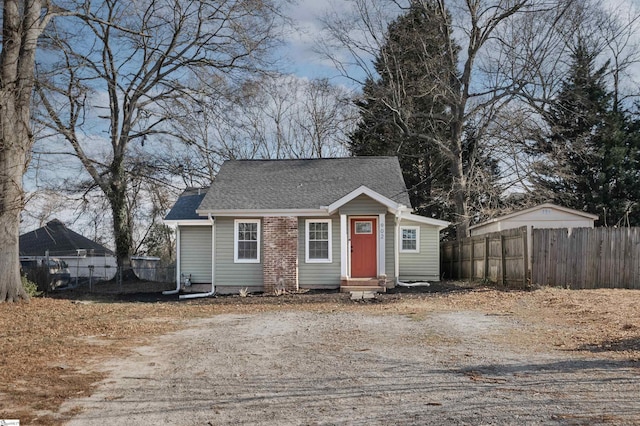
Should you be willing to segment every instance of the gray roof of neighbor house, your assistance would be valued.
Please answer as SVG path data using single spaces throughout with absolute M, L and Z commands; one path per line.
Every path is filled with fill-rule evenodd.
M 352 157 L 346 158 L 276 160 L 234 160 L 225 162 L 199 207 L 198 211 L 296 209 L 317 209 L 323 206 L 327 206 L 364 185 L 370 189 L 400 204 L 411 206 L 399 163 L 397 157 Z
M 46 251 L 49 250 L 51 256 L 62 256 L 75 254 L 78 249 L 93 251 L 97 254 L 102 254 L 113 255 L 114 253 L 102 245 L 79 234 L 67 228 L 61 221 L 54 219 L 46 224 L 45 226 L 24 234 L 19 237 L 19 252 L 21 256 L 44 256 Z
M 187 188 L 180 196 L 170 211 L 165 218 L 165 220 L 190 220 L 205 219 L 197 214 L 196 210 L 204 198 L 208 188 Z

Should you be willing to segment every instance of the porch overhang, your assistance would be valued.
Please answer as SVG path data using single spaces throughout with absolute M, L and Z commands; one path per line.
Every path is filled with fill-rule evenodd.
M 402 213 L 402 215 L 398 216 L 398 221 L 404 220 L 404 219 L 432 226 L 437 227 L 439 231 L 445 229 L 452 223 L 450 222 L 436 219 L 417 215 L 409 213 Z
M 326 210 L 330 216 L 339 210 L 338 209 L 361 195 L 365 195 L 385 206 L 391 213 L 395 213 L 398 211 L 405 211 L 410 213 L 411 209 L 404 205 L 396 202 L 377 192 L 363 185 L 330 204 L 329 206 L 325 206 L 321 207 Z

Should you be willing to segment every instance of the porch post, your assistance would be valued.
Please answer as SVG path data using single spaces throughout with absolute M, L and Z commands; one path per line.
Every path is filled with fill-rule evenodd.
M 348 242 L 349 234 L 348 236 L 347 218 L 347 214 L 340 214 L 340 240 L 341 278 L 345 279 L 349 277 L 348 266 Z
M 378 221 L 378 227 L 379 231 L 378 240 L 378 277 L 386 275 L 385 264 L 386 234 L 386 222 L 385 224 L 386 213 L 381 213 L 383 214 L 379 214 Z

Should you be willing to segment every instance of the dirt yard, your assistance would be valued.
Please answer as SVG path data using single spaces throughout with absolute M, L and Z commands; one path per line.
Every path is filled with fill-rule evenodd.
M 481 287 L 473 288 L 445 285 L 422 291 L 404 291 L 381 295 L 373 302 L 353 302 L 344 294 L 330 293 L 218 298 L 176 302 L 154 295 L 109 296 L 67 295 L 73 299 L 35 299 L 28 305 L 0 305 L 0 418 L 18 418 L 25 424 L 179 424 L 184 425 L 269 424 L 640 424 L 640 292 L 621 290 L 574 291 L 558 289 L 507 292 Z

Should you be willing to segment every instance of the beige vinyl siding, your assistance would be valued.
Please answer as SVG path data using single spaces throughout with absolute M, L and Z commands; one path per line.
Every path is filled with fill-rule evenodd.
M 388 213 L 385 218 L 385 269 L 386 275 L 388 280 L 395 280 L 395 254 L 394 249 L 395 227 L 395 217 L 392 213 Z
M 304 217 L 298 218 L 298 279 L 300 288 L 314 289 L 334 289 L 339 287 L 340 283 L 340 217 L 337 215 L 331 217 L 332 247 L 332 263 L 306 263 L 306 220 L 311 220 L 314 218 Z M 328 219 L 325 217 L 318 219 Z
M 180 273 L 186 276 L 191 275 L 191 283 L 211 283 L 212 242 L 212 238 L 211 234 L 212 230 L 211 226 L 180 226 Z
M 220 293 L 226 293 L 224 287 L 248 288 L 251 291 L 259 291 L 263 289 L 263 267 L 262 263 L 263 253 L 263 236 L 260 234 L 260 263 L 234 263 L 234 218 L 218 217 L 215 220 L 215 252 L 216 256 L 215 277 L 215 284 Z
M 439 280 L 439 232 L 437 227 L 406 220 L 402 220 L 400 226 L 420 226 L 420 253 L 399 253 L 399 260 L 400 266 L 399 271 L 400 279 L 404 281 L 415 280 L 428 280 L 435 281 Z
M 378 214 L 386 213 L 388 208 L 366 195 L 362 194 L 339 208 L 339 214 L 356 215 L 378 215 Z

